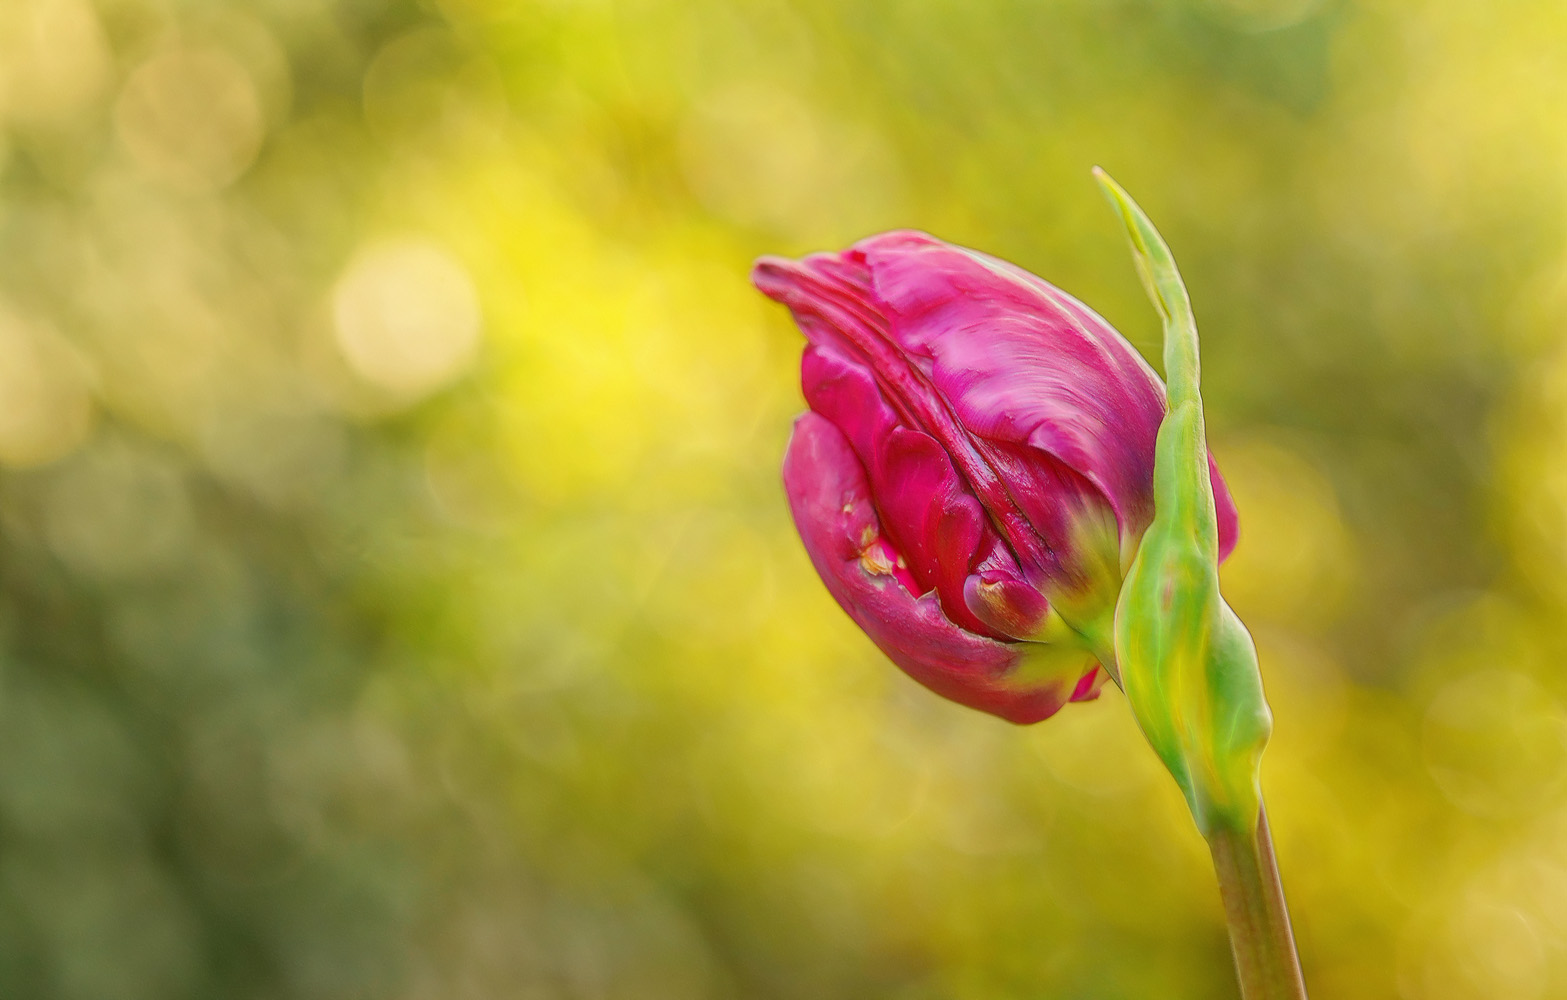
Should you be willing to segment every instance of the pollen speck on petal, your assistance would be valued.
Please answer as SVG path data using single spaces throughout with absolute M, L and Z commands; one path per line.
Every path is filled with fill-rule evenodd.
M 876 539 L 864 548 L 860 555 L 860 563 L 865 572 L 872 575 L 893 576 L 902 561 L 901 557 L 894 559 L 889 553 L 885 544 Z

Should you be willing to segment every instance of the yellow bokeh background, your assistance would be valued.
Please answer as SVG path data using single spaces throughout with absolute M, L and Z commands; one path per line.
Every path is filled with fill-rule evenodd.
M 1237 995 L 1206 849 L 1115 690 L 1025 730 L 940 701 L 895 671 L 831 602 L 795 540 L 776 474 L 798 398 L 798 332 L 746 280 L 756 255 L 831 249 L 883 228 L 913 227 L 1017 261 L 1096 307 L 1152 358 L 1159 338 L 1116 221 L 1088 175 L 1100 163 L 1137 195 L 1177 251 L 1203 327 L 1209 432 L 1241 509 L 1242 535 L 1224 586 L 1257 638 L 1277 728 L 1263 775 L 1308 982 L 1317 998 L 1567 999 L 1567 9 L 1557 2 L 1430 0 L 4 0 L 0 19 L 0 997 L 135 1000 L 204 997 L 582 1000 L 943 1000 L 1209 998 Z

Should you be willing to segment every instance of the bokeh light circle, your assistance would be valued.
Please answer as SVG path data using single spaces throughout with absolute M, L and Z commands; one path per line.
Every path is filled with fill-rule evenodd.
M 337 343 L 352 370 L 367 383 L 400 397 L 419 398 L 452 381 L 472 363 L 480 343 L 481 317 L 477 292 L 466 270 L 447 250 L 428 240 L 407 238 L 370 245 L 355 256 L 333 292 L 333 317 Z
M 195 191 L 218 190 L 232 183 L 248 169 L 258 153 L 264 134 L 264 112 L 254 82 L 237 60 L 219 47 L 171 47 L 152 56 L 131 74 L 118 100 L 115 115 L 119 137 L 137 164 L 151 174 L 179 188 Z

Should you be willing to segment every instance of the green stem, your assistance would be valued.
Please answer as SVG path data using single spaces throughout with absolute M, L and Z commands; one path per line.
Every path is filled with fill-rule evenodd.
M 1244 1000 L 1306 1000 L 1306 994 L 1264 808 L 1260 812 L 1255 834 L 1221 828 L 1210 837 L 1209 842 L 1223 900 L 1236 967 Z

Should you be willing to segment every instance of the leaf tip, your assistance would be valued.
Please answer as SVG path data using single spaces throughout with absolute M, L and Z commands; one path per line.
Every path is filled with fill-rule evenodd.
M 1091 168 L 1091 174 L 1102 190 L 1119 212 L 1124 214 L 1126 210 L 1126 196 L 1124 190 L 1103 167 L 1096 165 Z

